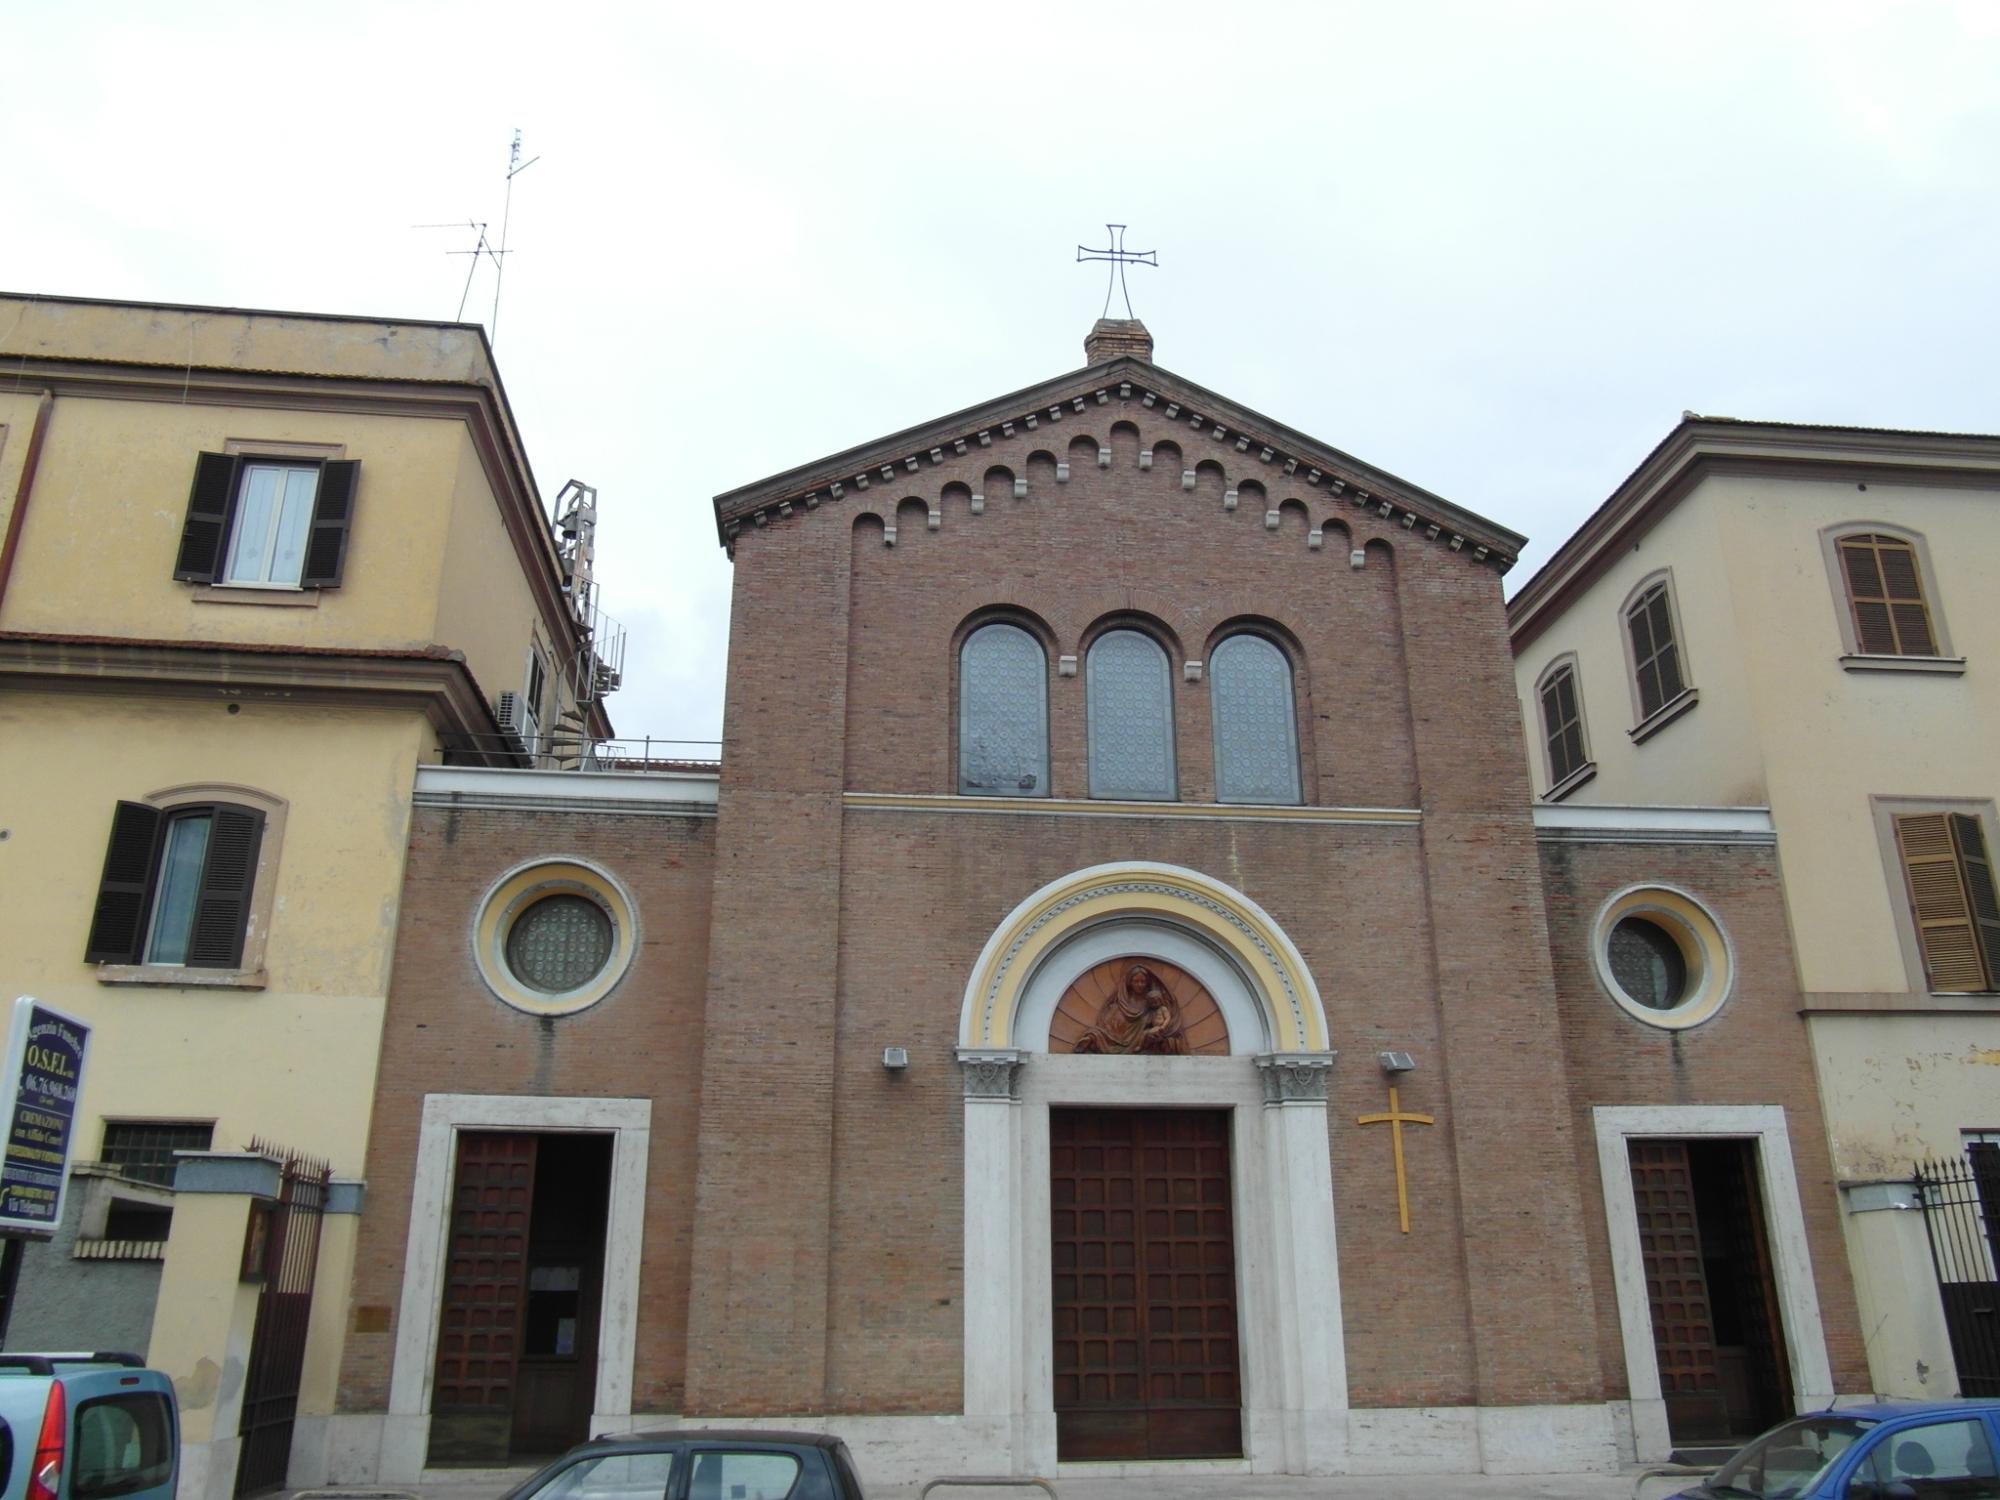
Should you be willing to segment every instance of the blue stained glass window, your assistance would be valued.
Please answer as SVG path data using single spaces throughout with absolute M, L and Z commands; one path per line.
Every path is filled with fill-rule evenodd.
M 1113 630 L 1099 637 L 1090 649 L 1087 663 L 1089 790 L 1091 797 L 1142 800 L 1174 800 L 1177 796 L 1169 663 L 1165 651 L 1152 638 L 1137 630 Z
M 1260 636 L 1244 634 L 1228 637 L 1212 651 L 1209 671 L 1218 801 L 1248 803 L 1299 803 L 1301 795 L 1293 684 L 1290 663 L 1279 648 Z
M 997 622 L 977 629 L 965 641 L 960 651 L 958 788 L 961 794 L 997 796 L 1048 796 L 1048 760 L 1046 658 L 1040 643 L 1025 629 Z

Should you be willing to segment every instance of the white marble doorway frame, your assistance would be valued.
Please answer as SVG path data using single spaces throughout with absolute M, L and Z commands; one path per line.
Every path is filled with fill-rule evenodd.
M 1672 1447 L 1655 1349 L 1628 1144 L 1635 1139 L 1746 1139 L 1755 1142 L 1767 1235 L 1792 1380 L 1795 1412 L 1824 1408 L 1834 1401 L 1833 1384 L 1784 1109 L 1777 1105 L 1595 1107 L 1593 1115 L 1614 1281 L 1630 1395 L 1636 1458 L 1642 1463 L 1666 1459 Z
M 450 1205 L 460 1131 L 609 1134 L 612 1152 L 592 1433 L 630 1426 L 646 1175 L 652 1111 L 651 1099 L 430 1094 L 424 1097 L 390 1386 L 389 1412 L 383 1428 L 379 1479 L 387 1483 L 416 1483 L 421 1479 L 428 1447 L 431 1405 L 450 1231 Z
M 1348 1398 L 1328 1122 L 1332 1053 L 1319 994 L 1297 950 L 1267 913 L 1232 887 L 1181 867 L 1137 863 L 1093 867 L 1049 883 L 998 924 L 965 987 L 958 1054 L 964 1075 L 965 1414 L 975 1446 L 999 1453 L 1016 1473 L 1052 1472 L 1056 1463 L 1051 1245 L 1050 1111 L 1067 1107 L 1224 1109 L 1229 1112 L 1245 1461 L 1254 1472 L 1328 1474 L 1346 1467 Z M 1051 1055 L 1044 1050 L 1055 999 L 1071 979 L 1105 957 L 1129 954 L 1187 966 L 1211 990 L 1229 1025 L 1233 1055 L 1212 1057 Z

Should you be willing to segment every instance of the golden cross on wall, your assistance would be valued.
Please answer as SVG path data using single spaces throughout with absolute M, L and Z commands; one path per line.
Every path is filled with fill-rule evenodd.
M 1400 1110 L 1397 1086 L 1389 1085 L 1389 1107 L 1387 1112 L 1357 1117 L 1357 1124 L 1364 1125 L 1387 1122 L 1391 1127 L 1391 1133 L 1401 1233 L 1408 1234 L 1410 1227 L 1403 1135 L 1403 1125 L 1435 1125 L 1434 1116 L 1404 1112 Z

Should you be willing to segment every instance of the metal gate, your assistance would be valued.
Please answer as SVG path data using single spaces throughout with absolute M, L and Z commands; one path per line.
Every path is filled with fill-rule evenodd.
M 244 1275 L 264 1279 L 255 1318 L 239 1431 L 242 1441 L 234 1491 L 239 1498 L 285 1485 L 303 1366 L 323 1213 L 331 1166 L 253 1141 L 251 1152 L 285 1159 L 278 1202 L 253 1208 L 253 1225 L 245 1247 Z
M 2000 1397 L 2000 1155 L 2000 1144 L 1978 1143 L 1969 1147 L 1966 1160 L 1932 1160 L 1918 1165 L 1915 1175 L 1962 1397 Z

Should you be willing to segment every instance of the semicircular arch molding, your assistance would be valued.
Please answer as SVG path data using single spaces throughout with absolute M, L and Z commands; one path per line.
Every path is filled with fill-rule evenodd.
M 1263 1028 L 1274 1052 L 1325 1052 L 1330 1046 L 1324 1008 L 1311 975 L 1295 945 L 1268 913 L 1244 894 L 1193 869 L 1149 862 L 1127 862 L 1090 867 L 1053 880 L 1019 904 L 994 930 L 973 968 L 962 1001 L 959 1042 L 962 1047 L 1042 1049 L 1047 1036 L 1030 1036 L 1022 1023 L 1032 981 L 1048 959 L 1082 930 L 1108 923 L 1154 923 L 1187 931 L 1224 956 L 1244 979 L 1262 1012 Z

